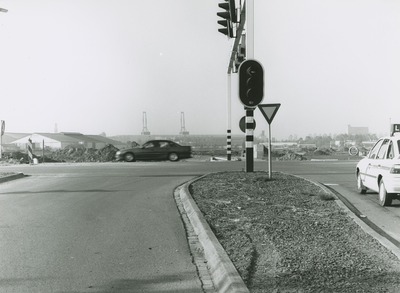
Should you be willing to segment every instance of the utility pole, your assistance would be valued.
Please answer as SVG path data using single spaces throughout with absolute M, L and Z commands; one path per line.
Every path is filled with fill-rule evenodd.
M 247 59 L 253 59 L 254 57 L 254 0 L 246 0 L 245 4 L 246 6 L 246 43 L 247 41 L 246 48 L 246 53 Z

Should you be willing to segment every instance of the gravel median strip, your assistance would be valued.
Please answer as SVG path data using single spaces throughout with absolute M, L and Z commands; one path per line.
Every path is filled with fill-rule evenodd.
M 250 292 L 400 292 L 400 260 L 376 240 L 362 230 L 346 212 L 335 203 L 336 197 L 323 190 L 318 186 L 302 178 L 280 173 L 274 173 L 270 181 L 266 172 L 224 172 L 210 174 L 190 184 L 189 191 L 206 220 L 247 286 Z

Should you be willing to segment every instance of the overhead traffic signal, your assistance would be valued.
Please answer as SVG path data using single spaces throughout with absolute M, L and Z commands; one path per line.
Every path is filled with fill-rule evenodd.
M 236 13 L 235 0 L 225 0 L 225 2 L 223 3 L 219 3 L 218 6 L 226 11 L 222 12 L 218 12 L 217 15 L 223 19 L 223 20 L 216 21 L 225 28 L 221 28 L 217 30 L 226 35 L 230 38 L 234 38 L 233 25 L 233 23 L 237 23 L 237 17 Z
M 263 100 L 264 92 L 264 73 L 262 65 L 258 61 L 254 60 L 244 60 L 241 64 L 239 68 L 239 97 L 241 101 L 245 106 L 252 107 L 256 107 Z

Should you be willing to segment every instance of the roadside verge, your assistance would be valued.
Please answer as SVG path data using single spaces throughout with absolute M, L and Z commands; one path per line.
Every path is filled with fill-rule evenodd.
M 180 192 L 187 213 L 190 217 L 190 221 L 194 228 L 202 243 L 207 262 L 216 289 L 220 292 L 265 292 L 266 288 L 273 290 L 306 289 L 310 292 L 352 292 L 359 290 L 366 292 L 399 292 L 400 286 L 398 275 L 400 268 L 398 256 L 390 249 L 360 226 L 352 216 L 353 212 L 342 208 L 341 201 L 323 186 L 297 176 L 275 173 L 272 180 L 267 179 L 264 172 L 245 173 L 240 171 L 212 173 L 188 182 L 182 187 Z M 214 254 L 208 252 L 208 242 L 213 240 L 220 246 L 229 263 L 234 264 L 234 275 L 240 273 L 239 280 L 246 288 L 242 291 L 228 287 L 235 282 L 224 276 L 231 274 L 222 265 L 216 255 L 220 251 L 214 248 Z

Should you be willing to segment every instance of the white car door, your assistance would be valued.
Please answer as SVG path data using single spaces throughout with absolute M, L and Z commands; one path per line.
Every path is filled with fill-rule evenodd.
M 370 161 L 367 167 L 366 182 L 366 186 L 373 190 L 378 191 L 379 191 L 378 180 L 378 176 L 385 172 L 384 166 L 386 154 L 389 144 L 390 140 L 388 139 L 383 139 L 381 144 L 378 146 L 378 150 L 375 156 Z

